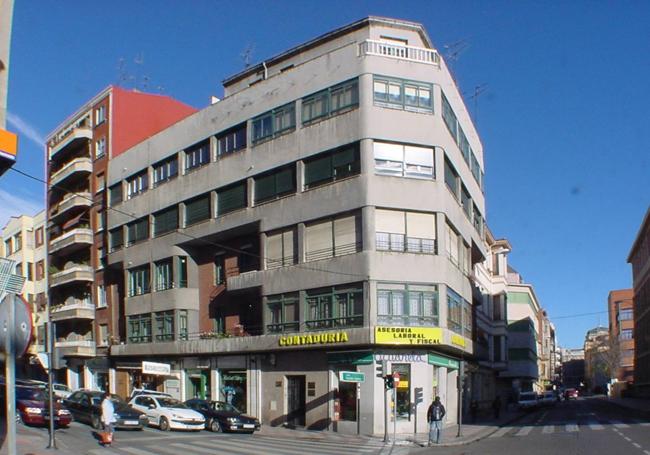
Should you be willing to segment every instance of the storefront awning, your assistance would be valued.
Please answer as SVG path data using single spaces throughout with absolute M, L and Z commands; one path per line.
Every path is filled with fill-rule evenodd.
M 428 363 L 432 365 L 454 369 L 459 369 L 459 362 L 458 360 L 432 353 L 428 353 Z
M 353 352 L 343 352 L 327 353 L 327 359 L 329 364 L 342 364 L 361 365 L 365 365 L 372 364 L 374 360 L 373 357 L 373 353 L 369 351 L 355 351 Z

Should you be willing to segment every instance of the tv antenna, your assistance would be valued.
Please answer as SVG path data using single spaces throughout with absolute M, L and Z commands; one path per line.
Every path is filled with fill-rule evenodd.
M 247 68 L 251 65 L 251 62 L 254 50 L 254 44 L 250 44 L 246 46 L 246 48 L 240 53 L 240 57 L 244 63 L 244 67 Z
M 477 124 L 478 122 L 478 100 L 481 95 L 487 90 L 487 85 L 486 83 L 475 86 L 473 94 L 468 97 L 468 99 L 473 100 L 474 104 L 474 111 L 473 115 L 474 119 L 474 123 Z

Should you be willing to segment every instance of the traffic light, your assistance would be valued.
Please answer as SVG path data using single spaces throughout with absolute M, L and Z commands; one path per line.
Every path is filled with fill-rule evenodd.
M 376 375 L 378 378 L 382 378 L 385 376 L 387 368 L 387 361 L 385 360 L 376 360 Z
M 421 387 L 417 387 L 414 389 L 415 395 L 415 403 L 416 405 L 422 403 L 423 401 L 423 388 Z
M 393 389 L 394 387 L 394 379 L 392 375 L 387 375 L 385 376 L 384 377 L 385 389 Z

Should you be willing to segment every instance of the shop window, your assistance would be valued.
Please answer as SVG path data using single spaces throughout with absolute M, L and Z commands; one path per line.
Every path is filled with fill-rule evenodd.
M 344 421 L 350 421 L 357 422 L 357 383 L 339 381 L 338 388 L 334 399 L 338 401 L 339 409 L 339 420 Z M 339 365 L 337 369 L 339 371 L 357 371 L 357 366 L 349 364 L 347 365 Z
M 410 379 L 411 373 L 411 368 L 410 364 L 400 364 L 394 363 L 392 366 L 392 374 L 398 373 L 400 377 L 399 382 L 396 388 L 396 412 L 398 420 L 411 420 L 411 408 L 410 387 L 411 383 Z
M 224 401 L 230 404 L 242 412 L 247 412 L 247 401 L 246 397 L 247 385 L 247 376 L 245 370 L 221 370 L 221 379 L 220 384 L 222 384 L 220 392 L 220 401 Z

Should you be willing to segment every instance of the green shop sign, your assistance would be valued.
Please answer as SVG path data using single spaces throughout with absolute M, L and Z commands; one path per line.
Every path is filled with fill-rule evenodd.
M 430 353 L 428 355 L 428 363 L 436 366 L 445 367 L 453 369 L 459 369 L 459 361 L 454 359 Z

